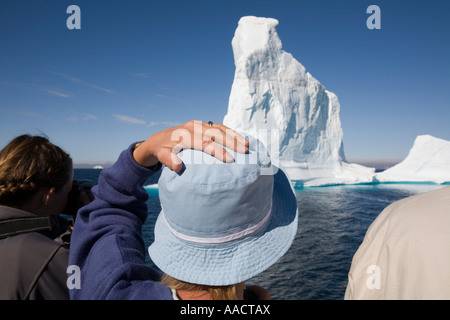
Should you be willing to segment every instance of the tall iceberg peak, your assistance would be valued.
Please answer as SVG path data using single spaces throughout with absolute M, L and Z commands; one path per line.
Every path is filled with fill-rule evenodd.
M 301 180 L 307 185 L 317 185 L 343 183 L 371 182 L 374 174 L 374 169 L 347 163 L 345 158 L 343 144 L 343 133 L 339 116 L 340 108 L 337 96 L 328 90 L 317 80 L 289 53 L 284 51 L 276 29 L 278 21 L 271 18 L 249 17 L 240 18 L 232 43 L 236 70 L 229 100 L 228 111 L 224 118 L 224 124 L 235 130 L 241 131 L 259 137 L 271 153 L 275 150 L 280 163 L 286 170 L 292 180 Z M 279 135 L 275 147 L 273 137 L 269 134 L 260 135 L 262 131 L 271 133 L 274 129 Z

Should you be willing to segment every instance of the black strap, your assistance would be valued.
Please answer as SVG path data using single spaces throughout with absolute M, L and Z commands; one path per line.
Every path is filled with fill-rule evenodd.
M 50 217 L 47 216 L 45 217 L 16 218 L 5 220 L 0 221 L 0 239 L 20 234 L 38 231 L 47 230 L 51 230 L 51 226 Z
M 61 242 L 59 245 L 54 247 L 54 248 L 49 254 L 46 259 L 42 264 L 40 268 L 31 282 L 28 288 L 25 293 L 21 298 L 23 300 L 28 300 L 30 295 L 32 291 L 35 287 L 41 276 L 44 272 L 48 265 L 50 261 L 55 255 L 63 244 Z

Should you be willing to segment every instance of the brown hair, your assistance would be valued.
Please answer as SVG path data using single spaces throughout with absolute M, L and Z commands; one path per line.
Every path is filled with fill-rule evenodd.
M 211 296 L 212 300 L 237 300 L 236 291 L 236 285 L 220 286 L 209 286 L 205 285 L 193 284 L 181 281 L 170 276 L 164 273 L 160 281 L 171 289 L 177 290 L 198 291 L 205 291 Z
M 43 187 L 53 187 L 58 191 L 67 183 L 70 177 L 72 169 L 72 160 L 69 155 L 57 146 L 49 142 L 48 138 L 40 136 L 21 135 L 10 142 L 4 149 L 0 151 L 0 204 L 16 207 L 26 202 Z

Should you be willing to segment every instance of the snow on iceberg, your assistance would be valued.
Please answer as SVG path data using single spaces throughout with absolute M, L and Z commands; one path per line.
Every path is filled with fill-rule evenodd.
M 236 70 L 229 100 L 228 111 L 222 123 L 235 130 L 245 132 L 259 138 L 266 146 L 273 158 L 275 153 L 279 163 L 285 169 L 292 180 L 298 180 L 305 186 L 372 182 L 376 170 L 359 165 L 347 163 L 344 153 L 343 142 L 343 133 L 339 116 L 340 108 L 337 96 L 329 91 L 304 68 L 291 54 L 284 51 L 276 29 L 278 23 L 277 19 L 248 16 L 240 19 L 232 43 Z M 273 139 L 272 131 L 277 133 L 277 139 Z
M 375 175 L 375 179 L 380 182 L 428 182 L 441 183 L 450 182 L 450 141 L 443 140 L 429 135 L 422 135 L 417 137 L 407 157 L 400 163 L 382 172 Z

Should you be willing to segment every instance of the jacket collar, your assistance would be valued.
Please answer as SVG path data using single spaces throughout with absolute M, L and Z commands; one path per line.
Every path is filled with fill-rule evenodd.
M 2 220 L 18 218 L 26 218 L 39 217 L 39 216 L 33 213 L 29 212 L 16 208 L 8 206 L 0 205 L 0 221 Z

